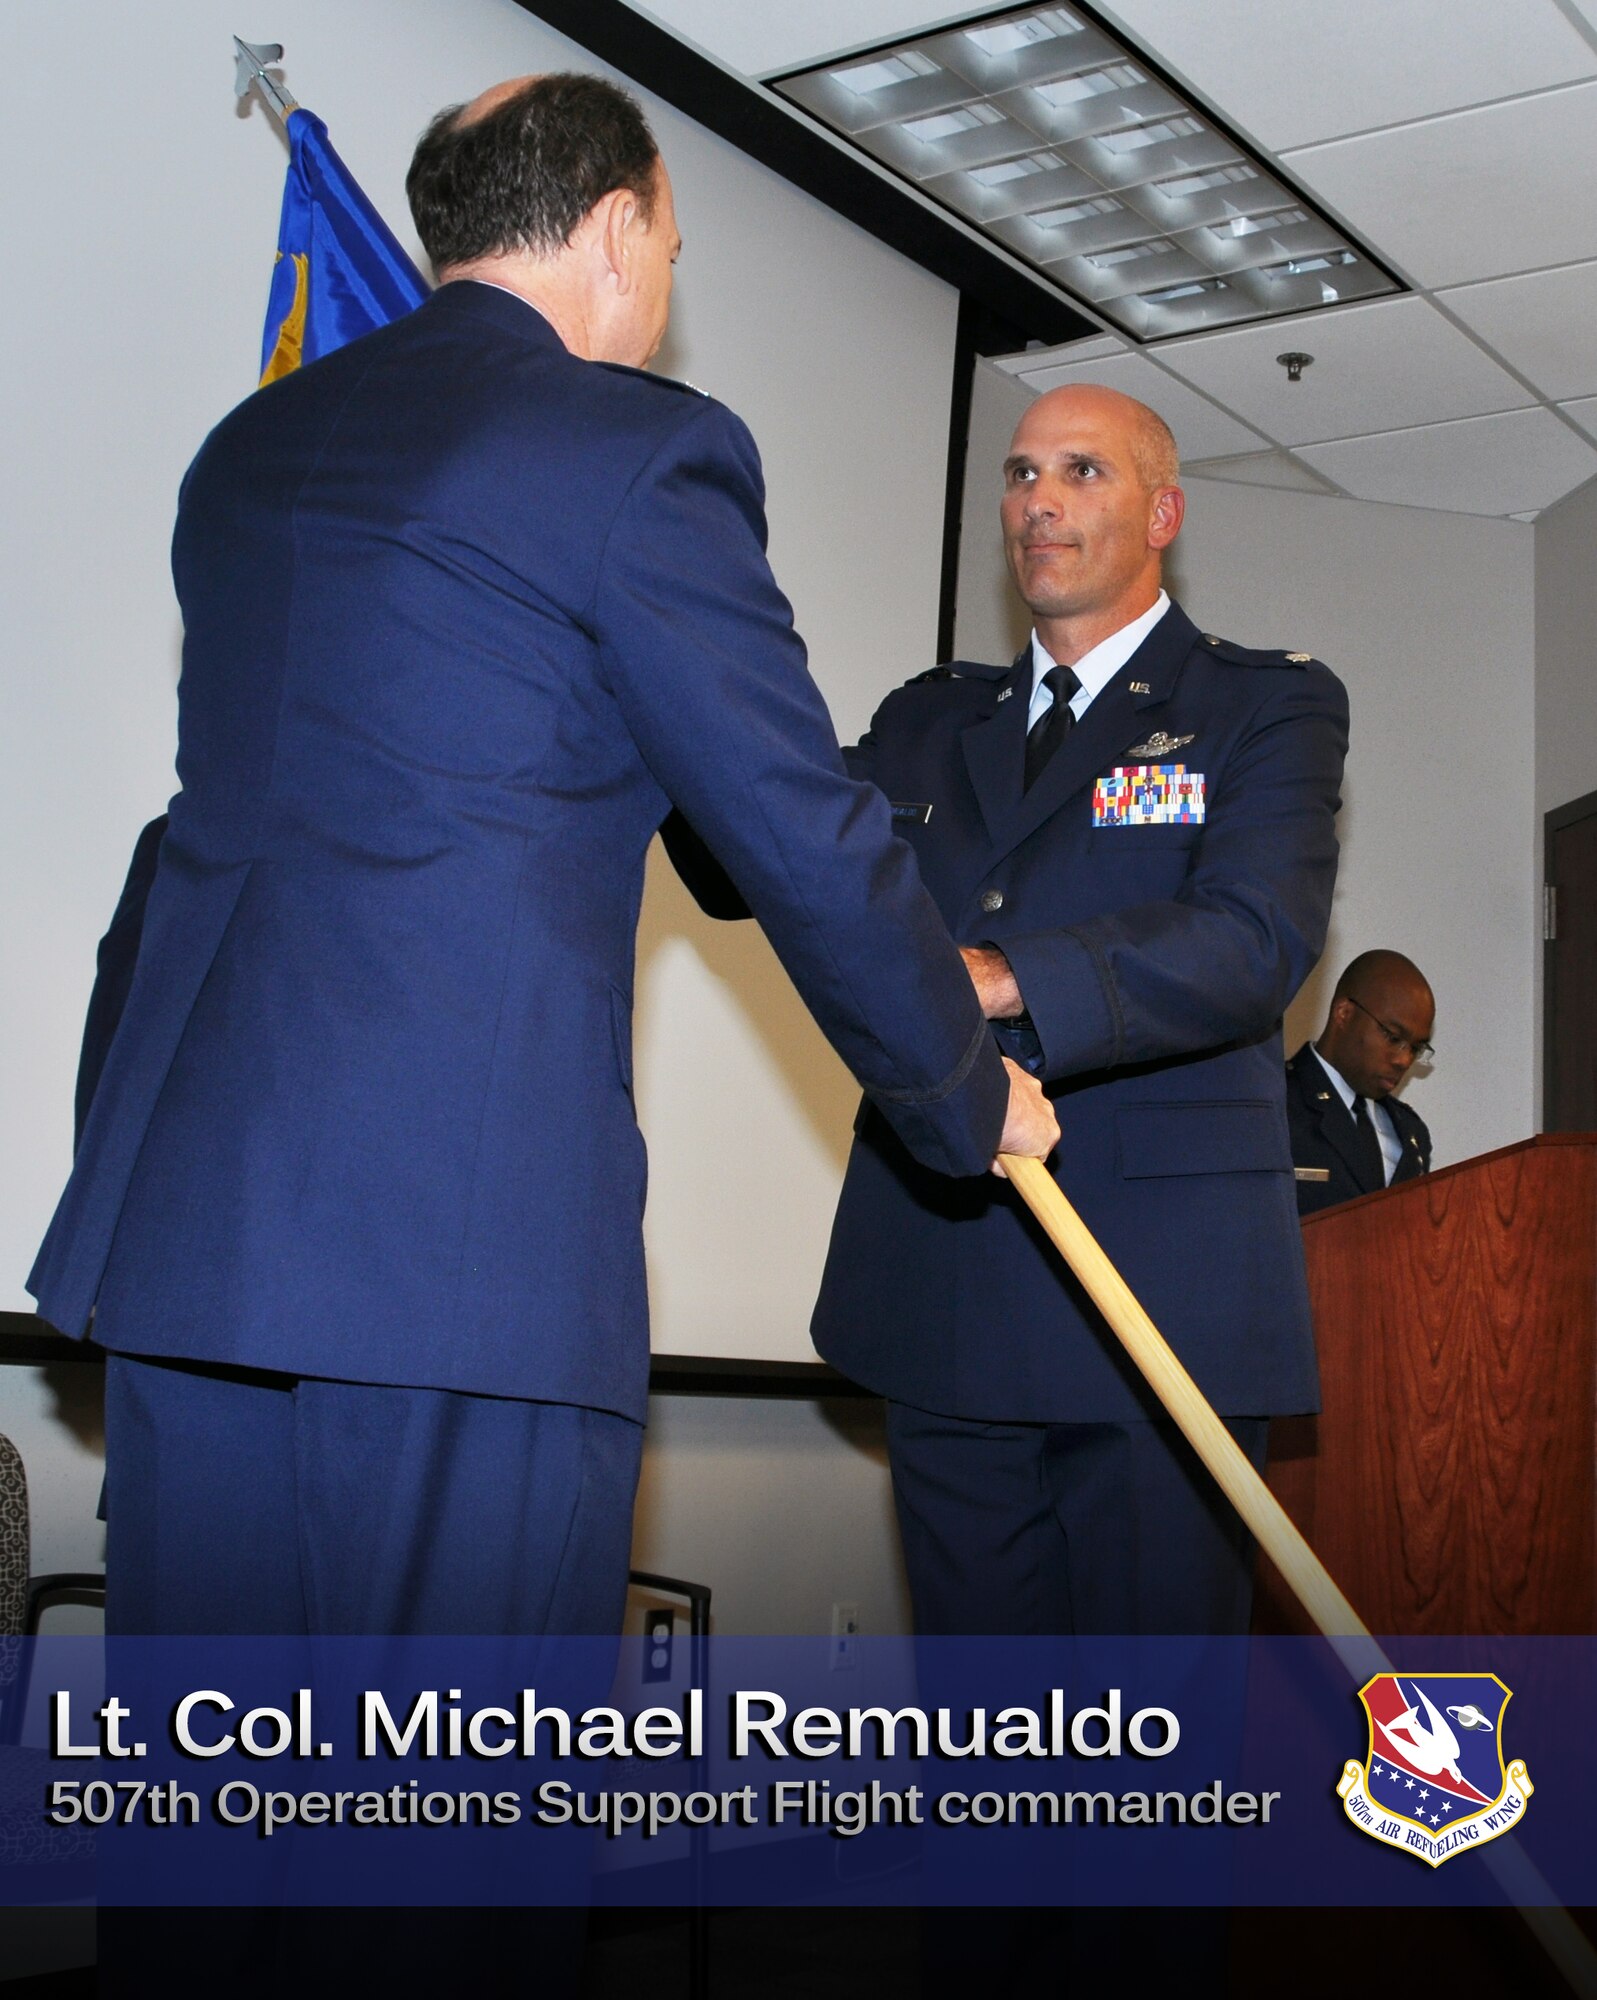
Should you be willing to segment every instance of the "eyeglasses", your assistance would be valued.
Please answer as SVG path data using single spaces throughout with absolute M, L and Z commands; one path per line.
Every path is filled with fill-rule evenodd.
M 1435 1057 L 1435 1046 L 1428 1040 L 1415 1041 L 1381 1019 L 1350 995 L 1344 995 L 1350 1002 L 1375 1023 L 1388 1045 L 1395 1050 L 1407 1050 L 1414 1061 L 1428 1061 Z

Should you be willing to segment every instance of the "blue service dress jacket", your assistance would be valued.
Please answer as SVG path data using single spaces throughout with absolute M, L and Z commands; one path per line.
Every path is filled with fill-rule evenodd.
M 1381 1100 L 1403 1150 L 1390 1183 L 1367 1182 L 1353 1118 L 1307 1042 L 1286 1063 L 1286 1098 L 1294 1168 L 1323 1171 L 1327 1179 L 1296 1181 L 1299 1215 L 1306 1215 L 1418 1177 L 1430 1169 L 1432 1148 L 1429 1130 L 1417 1112 L 1394 1094 Z
M 1203 633 L 1173 604 L 1023 794 L 1021 769 L 1032 671 L 1029 648 L 1010 668 L 961 664 L 890 694 L 849 764 L 880 786 L 956 939 L 999 946 L 1013 966 L 1031 1024 L 1002 1037 L 1046 1078 L 1063 1132 L 1051 1165 L 1061 1186 L 1215 1406 L 1225 1415 L 1267 1415 L 1315 1408 L 1317 1382 L 1283 1093 L 1281 1014 L 1323 950 L 1336 869 L 1335 819 L 1347 734 L 1346 696 L 1333 674 L 1306 656 L 1254 651 Z M 924 1173 L 867 1105 L 857 1126 L 814 1320 L 816 1346 L 841 1371 L 905 1404 L 975 1421 L 1093 1422 L 1161 1414 L 1114 1340 L 1012 1192 L 995 1179 L 951 1185 Z M 1148 805 L 1152 823 L 1112 823 L 1126 771 L 1176 772 L 1201 780 L 1201 819 L 1181 823 L 1176 780 Z
M 74 1170 L 29 1282 L 44 1316 L 120 1350 L 364 1381 L 573 1402 L 641 1416 L 648 1372 L 641 1225 L 646 1163 L 631 1098 L 632 957 L 647 845 L 672 801 L 707 830 L 833 1043 L 905 1146 L 931 1173 L 980 1174 L 1002 1128 L 1008 1085 L 959 959 L 876 790 L 849 777 L 766 557 L 761 470 L 749 433 L 712 399 L 634 370 L 579 360 L 526 303 L 487 285 L 448 283 L 415 313 L 252 396 L 210 435 L 184 482 L 173 555 L 184 626 L 178 777 L 127 1000 L 89 1107 Z

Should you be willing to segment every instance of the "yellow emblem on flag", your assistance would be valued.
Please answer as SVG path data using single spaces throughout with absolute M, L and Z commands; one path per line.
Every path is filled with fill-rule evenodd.
M 292 372 L 301 365 L 309 296 L 309 258 L 305 252 L 291 253 L 294 270 L 294 292 L 289 308 L 279 325 L 274 346 L 261 375 L 259 386 L 264 386 Z

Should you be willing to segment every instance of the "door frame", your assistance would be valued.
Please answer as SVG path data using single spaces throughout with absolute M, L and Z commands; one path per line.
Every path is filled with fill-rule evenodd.
M 1544 918 L 1542 954 L 1542 1037 L 1543 1045 L 1541 1130 L 1547 1130 L 1554 1096 L 1554 970 L 1551 953 L 1558 939 L 1546 937 Z M 1554 838 L 1556 834 L 1589 817 L 1597 816 L 1597 791 L 1592 791 L 1547 812 L 1544 816 L 1542 877 L 1544 896 L 1547 886 L 1556 886 L 1553 870 Z

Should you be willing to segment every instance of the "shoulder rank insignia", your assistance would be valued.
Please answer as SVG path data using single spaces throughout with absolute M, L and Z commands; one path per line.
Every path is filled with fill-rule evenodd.
M 1005 680 L 1014 671 L 1013 666 L 962 660 L 958 660 L 929 668 L 911 677 L 902 684 L 907 688 L 928 682 L 951 681 L 971 684 L 973 688 Z
M 1250 648 L 1211 633 L 1201 635 L 1203 645 L 1211 649 L 1216 657 L 1234 665 L 1264 668 L 1278 668 L 1284 665 L 1300 666 L 1312 663 L 1314 656 L 1306 652 Z
M 1125 754 L 1132 757 L 1163 757 L 1191 743 L 1194 739 L 1193 735 L 1172 736 L 1163 731 L 1157 731 L 1144 742 L 1131 747 Z

